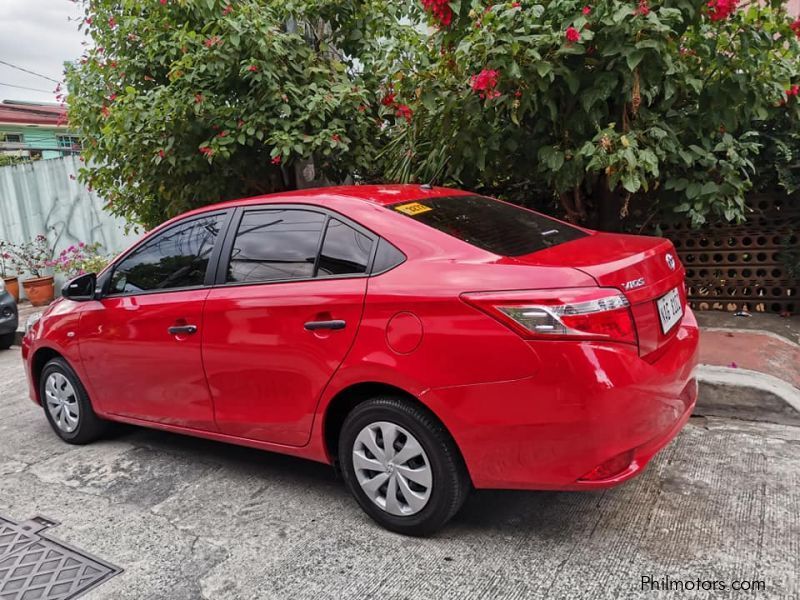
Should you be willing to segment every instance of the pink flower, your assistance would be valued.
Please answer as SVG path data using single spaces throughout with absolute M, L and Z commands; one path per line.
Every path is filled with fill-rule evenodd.
M 789 89 L 787 89 L 785 93 L 786 93 L 787 97 L 796 96 L 800 93 L 800 86 L 795 84 L 796 85 L 792 85 Z
M 259 70 L 257 65 L 251 65 L 248 67 L 248 71 L 252 72 L 256 72 Z
M 449 5 L 449 0 L 421 0 L 424 8 L 438 23 L 442 27 L 446 27 L 451 24 L 453 16 L 453 12 Z
M 168 0 L 159 0 L 161 5 L 166 5 Z
M 109 26 L 111 29 L 115 28 L 117 24 L 114 17 L 113 16 L 109 18 L 108 22 Z
M 710 0 L 707 4 L 710 19 L 713 21 L 720 21 L 729 17 L 737 8 L 738 0 Z
M 635 12 L 642 16 L 647 16 L 650 11 L 649 5 L 647 0 L 639 0 L 638 6 Z
M 338 143 L 339 142 L 341 141 L 341 136 L 340 138 L 339 134 L 334 134 L 331 136 L 331 140 Z
M 578 42 L 580 39 L 580 34 L 578 30 L 571 26 L 566 29 L 565 35 L 566 39 L 570 43 Z
M 495 89 L 499 80 L 499 71 L 491 69 L 483 69 L 480 73 L 471 77 L 470 84 L 473 92 L 478 93 L 482 99 L 491 99 L 500 96 L 500 93 Z
M 207 147 L 203 147 L 199 150 L 201 154 L 208 157 L 213 156 L 214 152 L 215 151 L 211 148 L 206 146 Z
M 381 101 L 381 103 L 385 106 L 389 107 L 394 105 L 396 97 L 395 93 L 391 92 L 387 93 Z
M 272 157 L 271 163 L 274 165 L 280 165 L 282 161 L 282 159 L 280 155 L 278 155 L 273 158 Z
M 798 38 L 800 38 L 800 19 L 797 19 L 790 24 L 790 27 Z
M 413 112 L 406 104 L 397 106 L 395 113 L 397 117 L 405 119 L 409 124 L 412 120 Z
M 587 5 L 583 7 L 582 12 L 583 15 L 588 16 L 591 12 L 591 7 Z

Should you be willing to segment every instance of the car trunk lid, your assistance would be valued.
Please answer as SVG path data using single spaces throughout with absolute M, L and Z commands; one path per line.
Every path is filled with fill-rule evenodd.
M 662 238 L 596 232 L 585 237 L 515 259 L 528 264 L 570 266 L 590 275 L 599 286 L 615 288 L 623 292 L 630 302 L 637 333 L 641 355 L 648 360 L 655 360 L 671 341 L 679 328 L 679 320 L 673 321 L 667 332 L 663 330 L 658 301 L 675 290 L 682 315 L 686 310 L 686 296 L 684 282 L 685 273 L 671 242 Z

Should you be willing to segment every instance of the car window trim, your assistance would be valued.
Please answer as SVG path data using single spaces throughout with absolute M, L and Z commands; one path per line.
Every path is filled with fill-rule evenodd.
M 233 209 L 224 209 L 222 210 L 214 210 L 190 216 L 152 234 L 145 236 L 142 240 L 116 259 L 112 268 L 108 270 L 104 277 L 102 299 L 127 297 L 180 292 L 209 288 L 213 285 L 213 276 L 218 262 L 223 240 L 228 233 L 233 213 Z M 204 283 L 200 285 L 175 287 L 163 289 L 146 290 L 128 293 L 111 293 L 109 289 L 118 266 L 157 237 L 178 227 L 183 226 L 194 221 L 222 215 L 223 219 L 220 228 L 222 235 L 218 236 L 211 253 L 204 277 Z
M 380 236 L 337 211 L 318 205 L 297 203 L 276 203 L 241 206 L 237 207 L 233 216 L 219 256 L 214 287 L 222 287 L 226 288 L 259 285 L 265 285 L 339 279 L 351 279 L 366 278 L 371 276 Z M 318 275 L 309 277 L 262 281 L 234 282 L 226 282 L 226 276 L 234 243 L 242 218 L 246 212 L 260 212 L 270 210 L 300 210 L 319 213 L 326 216 L 318 242 L 314 268 L 314 274 L 318 269 L 319 260 L 327 230 L 328 222 L 333 218 L 352 228 L 372 241 L 366 272 L 358 274 L 328 275 Z

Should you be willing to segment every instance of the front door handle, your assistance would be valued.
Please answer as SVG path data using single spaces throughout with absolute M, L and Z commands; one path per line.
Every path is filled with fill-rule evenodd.
M 313 331 L 325 329 L 332 330 L 340 330 L 345 328 L 346 324 L 345 320 L 328 320 L 324 321 L 309 321 L 304 324 L 305 329 L 309 331 Z
M 183 334 L 188 335 L 195 334 L 197 331 L 197 326 L 193 325 L 182 325 L 178 326 L 172 326 L 168 328 L 168 333 L 171 335 L 179 335 Z

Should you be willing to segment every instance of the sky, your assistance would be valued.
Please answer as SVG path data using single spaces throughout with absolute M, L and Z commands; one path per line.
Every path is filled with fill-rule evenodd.
M 69 0 L 0 0 L 0 61 L 24 68 L 59 81 L 62 79 L 63 62 L 76 59 L 83 53 L 82 41 L 87 38 L 77 30 L 78 23 L 75 19 L 82 15 L 82 6 Z M 54 90 L 57 83 L 17 70 L 0 62 L 0 99 L 27 100 L 42 102 L 56 102 Z M 39 90 L 35 91 L 21 87 Z

